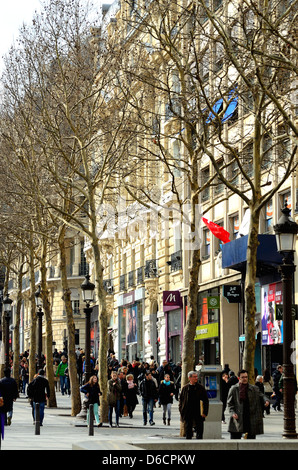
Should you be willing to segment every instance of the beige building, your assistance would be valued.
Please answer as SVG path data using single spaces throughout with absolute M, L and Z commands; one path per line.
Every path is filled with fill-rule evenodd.
M 141 19 L 145 18 L 152 2 L 144 0 L 137 2 L 115 2 L 110 6 L 104 6 L 103 30 L 112 36 L 116 33 L 125 44 L 132 44 L 135 35 L 145 43 L 148 51 L 148 67 L 154 63 L 160 67 L 161 82 L 168 84 L 169 94 L 155 97 L 150 111 L 152 119 L 158 117 L 158 133 L 151 132 L 154 159 L 147 160 L 143 154 L 136 173 L 132 173 L 127 184 L 136 189 L 153 185 L 159 196 L 149 208 L 130 201 L 126 206 L 126 215 L 121 226 L 114 229 L 114 239 L 102 236 L 102 253 L 104 268 L 104 282 L 111 319 L 109 330 L 109 345 L 119 359 L 150 361 L 152 355 L 160 364 L 164 358 L 177 364 L 181 359 L 184 326 L 187 316 L 187 298 L 191 252 L 187 235 L 190 228 L 182 220 L 181 206 L 177 209 L 177 196 L 185 203 L 183 210 L 187 211 L 190 189 L 187 174 L 188 151 L 184 136 L 179 104 L 172 98 L 182 96 L 181 85 L 175 64 L 170 61 L 168 70 L 158 48 L 158 37 L 147 28 L 141 29 Z M 199 161 L 200 185 L 205 189 L 200 192 L 197 218 L 198 236 L 201 242 L 201 262 L 199 285 L 197 333 L 195 339 L 196 363 L 229 365 L 236 372 L 241 363 L 244 342 L 243 319 L 243 289 L 246 255 L 243 249 L 248 231 L 249 213 L 247 205 L 241 197 L 228 189 L 217 176 L 209 154 L 202 149 Z M 235 93 L 235 69 L 227 71 L 217 36 L 211 42 L 206 41 L 206 37 L 197 39 L 202 78 L 201 88 L 210 99 L 212 104 L 204 119 L 200 113 L 195 133 L 207 132 L 213 159 L 217 161 L 226 178 L 237 185 L 241 191 L 249 193 L 247 181 L 219 138 L 214 121 L 221 121 L 225 143 L 230 141 L 240 156 L 248 177 L 252 169 L 253 115 L 249 102 L 240 95 L 241 85 Z M 256 287 L 257 308 L 256 327 L 256 367 L 260 374 L 263 369 L 283 361 L 280 338 L 268 336 L 267 321 L 269 303 L 277 305 L 280 279 L 275 264 L 261 256 Z M 84 347 L 85 336 L 80 287 L 83 280 L 85 256 L 93 276 L 92 254 L 88 243 L 77 237 L 69 251 L 70 281 L 73 292 L 73 304 L 78 335 L 77 346 Z M 296 176 L 290 176 L 261 210 L 259 233 L 270 238 L 264 238 L 261 246 L 264 254 L 268 246 L 276 253 L 272 228 L 279 218 L 285 200 L 295 216 L 297 208 Z M 280 146 L 273 145 L 272 137 L 280 134 L 284 152 L 291 152 L 293 145 L 292 133 L 287 128 L 285 133 L 280 119 L 272 118 L 269 131 L 263 138 L 267 158 L 261 181 L 265 189 L 267 183 L 277 184 L 285 173 L 280 163 Z M 66 332 L 57 259 L 49 268 L 49 287 L 52 293 L 53 311 L 53 333 L 56 349 L 61 350 L 65 346 Z M 202 216 L 222 227 L 230 234 L 231 245 L 222 243 L 202 220 Z M 98 349 L 98 324 L 95 307 L 92 322 L 93 348 L 95 355 Z M 174 9 L 169 16 L 169 23 L 164 22 L 164 27 L 170 27 L 170 38 L 175 37 L 174 24 L 179 13 Z M 225 13 L 233 2 L 213 2 L 214 11 Z M 167 160 L 157 155 L 154 145 L 157 138 L 163 152 L 171 157 Z M 28 321 L 24 313 L 24 349 L 30 346 L 27 341 Z M 210 35 L 207 17 L 200 20 Z M 193 2 L 182 2 L 186 11 Z M 218 83 L 222 83 L 224 92 L 218 93 Z M 162 23 L 156 11 L 156 26 Z M 298 291 L 295 278 L 295 296 Z M 189 93 L 188 102 L 193 103 Z

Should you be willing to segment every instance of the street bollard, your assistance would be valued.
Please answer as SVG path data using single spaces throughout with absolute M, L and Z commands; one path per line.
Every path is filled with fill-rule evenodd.
M 40 435 L 40 405 L 39 403 L 35 403 L 35 435 Z
M 90 404 L 89 407 L 89 436 L 93 436 L 94 434 L 94 415 L 93 404 Z

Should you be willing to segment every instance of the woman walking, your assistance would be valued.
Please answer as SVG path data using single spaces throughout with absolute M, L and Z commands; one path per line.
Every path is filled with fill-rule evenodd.
M 99 413 L 100 400 L 99 398 L 102 394 L 100 390 L 99 384 L 98 381 L 97 376 L 93 375 L 94 376 L 91 376 L 88 382 L 80 388 L 80 391 L 85 394 L 88 399 L 89 403 L 93 405 L 94 416 L 98 427 L 102 427 L 102 423 L 100 422 Z M 87 417 L 87 421 L 89 424 L 89 409 L 88 407 Z
M 163 408 L 163 422 L 166 426 L 166 424 L 170 425 L 171 417 L 171 408 L 173 401 L 173 397 L 175 392 L 174 381 L 173 383 L 170 379 L 170 375 L 169 374 L 165 374 L 163 379 L 160 384 L 159 391 L 159 401 Z M 166 420 L 166 416 L 167 418 L 167 423 Z
M 118 377 L 116 372 L 112 371 L 111 375 L 111 379 L 108 382 L 108 395 L 109 417 L 109 426 L 112 427 L 112 420 L 113 408 L 115 408 L 116 422 L 116 427 L 119 427 L 120 407 L 120 401 L 122 390 L 121 383 Z
M 136 382 L 135 383 L 133 374 L 127 374 L 126 379 L 123 383 L 123 387 L 122 391 L 123 393 L 123 397 L 126 402 L 129 418 L 133 418 L 133 412 L 135 408 L 138 403 L 137 392 L 138 394 L 138 386 Z

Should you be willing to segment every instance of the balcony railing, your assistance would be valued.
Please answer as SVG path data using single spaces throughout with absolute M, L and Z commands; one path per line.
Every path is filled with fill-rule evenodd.
M 145 268 L 145 278 L 153 278 L 158 276 L 157 264 L 157 260 L 155 259 L 150 260 L 146 261 Z
M 137 284 L 143 284 L 144 282 L 144 266 L 137 268 Z
M 122 274 L 124 275 L 120 275 L 120 291 L 125 291 L 126 289 L 126 274 Z
M 178 251 L 172 254 L 171 255 L 171 272 L 177 271 L 182 269 L 182 251 Z
M 132 287 L 135 286 L 135 271 L 133 270 L 128 273 L 128 287 Z
M 105 290 L 108 295 L 109 295 L 113 294 L 114 290 L 113 285 L 113 280 L 111 279 L 107 279 L 103 281 L 103 285 Z

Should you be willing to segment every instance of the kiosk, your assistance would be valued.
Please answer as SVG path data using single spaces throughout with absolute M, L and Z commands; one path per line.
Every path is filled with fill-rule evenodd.
M 223 402 L 220 399 L 220 393 L 222 369 L 221 365 L 204 365 L 199 368 L 198 372 L 199 382 L 203 385 L 207 392 L 209 400 L 209 412 L 207 417 L 205 421 L 204 430 L 204 439 L 222 439 L 222 424 L 221 426 Z

